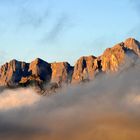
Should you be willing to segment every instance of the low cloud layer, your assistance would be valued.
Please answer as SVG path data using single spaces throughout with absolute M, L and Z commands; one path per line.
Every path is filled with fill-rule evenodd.
M 35 93 L 32 89 L 19 89 L 17 90 L 6 90 L 0 94 L 0 111 L 4 111 L 2 110 L 8 111 L 6 110 L 14 109 L 26 106 L 30 106 L 34 104 L 39 101 L 40 97 L 40 96 Z
M 77 86 L 73 86 L 65 88 L 61 92 L 56 94 L 49 97 L 43 97 L 37 98 L 33 96 L 33 90 L 28 90 L 22 89 L 15 91 L 9 91 L 5 93 L 2 92 L 0 96 L 0 104 L 6 98 L 7 101 L 5 105 L 9 106 L 12 101 L 14 96 L 14 100 L 18 100 L 19 104 L 14 107 L 9 108 L 6 112 L 5 109 L 1 107 L 0 112 L 0 139 L 11 140 L 40 140 L 47 140 L 45 139 L 54 140 L 119 140 L 136 140 L 140 139 L 140 97 L 140 76 L 139 72 L 140 68 L 139 65 L 136 65 L 126 71 L 122 72 L 122 74 L 118 74 L 110 76 L 99 77 L 91 83 L 83 84 Z M 19 98 L 19 96 L 24 94 L 25 92 L 25 96 Z M 18 95 L 17 97 L 12 94 Z M 3 96 L 7 96 L 4 99 Z

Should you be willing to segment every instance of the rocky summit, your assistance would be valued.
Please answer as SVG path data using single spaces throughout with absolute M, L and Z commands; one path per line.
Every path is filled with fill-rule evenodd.
M 84 80 L 88 80 L 93 79 L 97 72 L 99 72 L 99 64 L 98 64 L 99 62 L 95 56 L 83 56 L 85 57 L 81 57 L 76 63 L 74 67 L 74 70 L 72 78 L 72 83 L 78 83 Z
M 54 62 L 56 63 L 51 63 L 52 74 L 51 77 L 51 82 L 56 82 L 61 84 L 62 83 L 67 83 L 67 84 L 71 82 L 73 71 L 73 67 L 67 62 Z
M 62 86 L 64 84 L 72 84 L 93 80 L 98 74 L 103 73 L 113 73 L 118 71 L 124 67 L 127 62 L 127 60 L 131 60 L 131 63 L 135 63 L 140 56 L 140 42 L 136 40 L 133 38 L 128 38 L 127 40 L 118 44 L 117 44 L 111 48 L 107 48 L 100 57 L 96 57 L 92 55 L 90 56 L 83 56 L 77 60 L 76 65 L 72 66 L 67 62 L 58 62 L 50 63 L 43 60 L 39 58 L 36 59 L 30 63 L 23 62 L 15 60 L 11 60 L 10 62 L 5 64 L 1 66 L 0 71 L 0 86 L 10 87 L 11 88 L 20 87 L 24 87 L 33 86 L 38 88 L 42 92 L 43 90 L 43 93 L 47 91 L 47 92 L 54 91 L 58 88 Z

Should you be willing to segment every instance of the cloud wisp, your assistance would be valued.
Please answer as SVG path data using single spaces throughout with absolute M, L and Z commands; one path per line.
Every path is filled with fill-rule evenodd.
M 67 15 L 62 14 L 55 22 L 50 30 L 48 30 L 48 32 L 44 35 L 43 42 L 47 42 L 50 43 L 54 42 L 61 36 L 62 32 L 63 32 L 70 27 L 69 26 L 68 24 L 69 22 L 68 18 L 69 19 Z
M 49 16 L 49 10 L 48 9 L 41 14 L 38 14 L 38 13 L 34 11 L 34 12 L 29 11 L 25 8 L 23 8 L 20 10 L 19 23 L 19 27 L 24 26 L 30 26 L 36 29 L 42 27 L 42 25 L 46 20 Z

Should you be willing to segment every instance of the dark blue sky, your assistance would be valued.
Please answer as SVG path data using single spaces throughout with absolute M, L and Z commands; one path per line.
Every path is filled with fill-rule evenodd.
M 14 58 L 19 60 L 30 61 L 36 57 L 40 57 L 45 60 L 50 62 L 57 61 L 68 61 L 73 65 L 76 59 L 83 55 L 91 55 L 91 54 L 96 56 L 101 54 L 105 48 L 110 47 L 116 43 L 120 42 L 124 40 L 129 37 L 133 37 L 140 40 L 140 2 L 137 0 L 0 0 L 0 54 L 1 58 L 0 63 L 7 61 Z

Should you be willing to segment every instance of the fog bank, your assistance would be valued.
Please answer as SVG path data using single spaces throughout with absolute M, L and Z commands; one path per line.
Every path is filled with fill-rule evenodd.
M 71 86 L 64 89 L 58 94 L 47 97 L 41 97 L 35 94 L 33 90 L 29 89 L 22 89 L 9 91 L 5 91 L 0 94 L 0 139 L 9 140 L 40 140 L 47 140 L 45 139 L 54 140 L 132 140 L 136 140 L 140 139 L 140 85 L 140 69 L 139 64 L 129 69 L 117 74 L 109 76 L 100 76 L 95 80 L 89 83 L 83 84 L 76 86 Z

